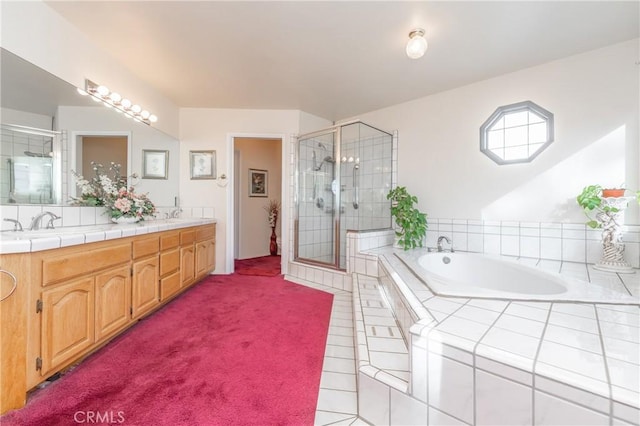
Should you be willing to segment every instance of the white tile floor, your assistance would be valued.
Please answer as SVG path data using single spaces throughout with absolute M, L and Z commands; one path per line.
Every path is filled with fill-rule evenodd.
M 364 426 L 369 424 L 357 417 L 356 366 L 355 362 L 353 317 L 352 310 L 352 293 L 296 279 L 289 279 L 297 283 L 331 293 L 334 297 L 328 334 L 314 425 L 345 425 Z

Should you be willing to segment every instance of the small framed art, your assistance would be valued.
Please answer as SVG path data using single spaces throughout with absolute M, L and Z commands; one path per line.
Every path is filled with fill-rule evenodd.
M 268 181 L 268 170 L 249 169 L 249 197 L 267 197 L 268 195 L 267 187 Z
M 143 168 L 142 179 L 168 179 L 168 173 L 169 151 L 165 150 L 143 150 Z
M 212 150 L 206 151 L 190 151 L 190 163 L 191 179 L 216 179 L 216 151 Z

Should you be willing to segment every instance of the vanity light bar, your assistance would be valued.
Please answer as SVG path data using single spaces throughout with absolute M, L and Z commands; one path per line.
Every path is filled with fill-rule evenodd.
M 137 121 L 149 125 L 158 121 L 157 116 L 144 109 L 140 106 L 123 97 L 119 94 L 111 91 L 105 86 L 99 85 L 88 79 L 85 79 L 85 93 L 90 95 L 97 101 L 101 101 L 105 106 L 115 108 L 116 111 L 124 113 L 126 117 L 130 117 Z

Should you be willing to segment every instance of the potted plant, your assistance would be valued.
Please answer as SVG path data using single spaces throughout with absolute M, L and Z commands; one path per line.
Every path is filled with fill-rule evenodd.
M 414 206 L 418 201 L 417 197 L 410 194 L 405 187 L 396 187 L 387 194 L 387 199 L 392 201 L 391 212 L 397 226 L 396 233 L 399 246 L 407 250 L 414 248 L 423 246 L 423 242 L 428 226 L 426 218 L 426 214 L 421 212 Z
M 629 200 L 634 198 L 640 202 L 640 191 L 629 197 L 624 197 L 625 189 L 621 189 L 622 193 L 613 193 L 607 192 L 599 185 L 588 185 L 576 198 L 577 202 L 582 208 L 589 221 L 585 224 L 594 229 L 602 229 L 603 256 L 601 261 L 594 267 L 601 270 L 620 272 L 633 272 L 631 268 L 624 258 L 625 245 L 622 241 L 622 225 L 620 221 L 622 213 L 627 206 Z

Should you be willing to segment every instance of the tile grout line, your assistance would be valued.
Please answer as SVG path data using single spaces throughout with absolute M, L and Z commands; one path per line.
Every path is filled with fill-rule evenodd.
M 548 309 L 547 316 L 543 329 L 534 358 L 532 368 L 532 391 L 531 396 L 532 418 L 532 424 L 536 425 L 535 418 L 535 403 L 536 381 L 536 367 L 544 338 L 549 322 L 553 306 L 553 303 L 551 303 Z
M 597 308 L 595 304 L 592 304 L 595 313 L 599 339 L 602 351 L 605 374 L 609 390 L 609 425 L 613 426 L 613 390 L 611 380 L 610 372 L 605 348 L 604 341 L 600 327 L 599 315 Z

